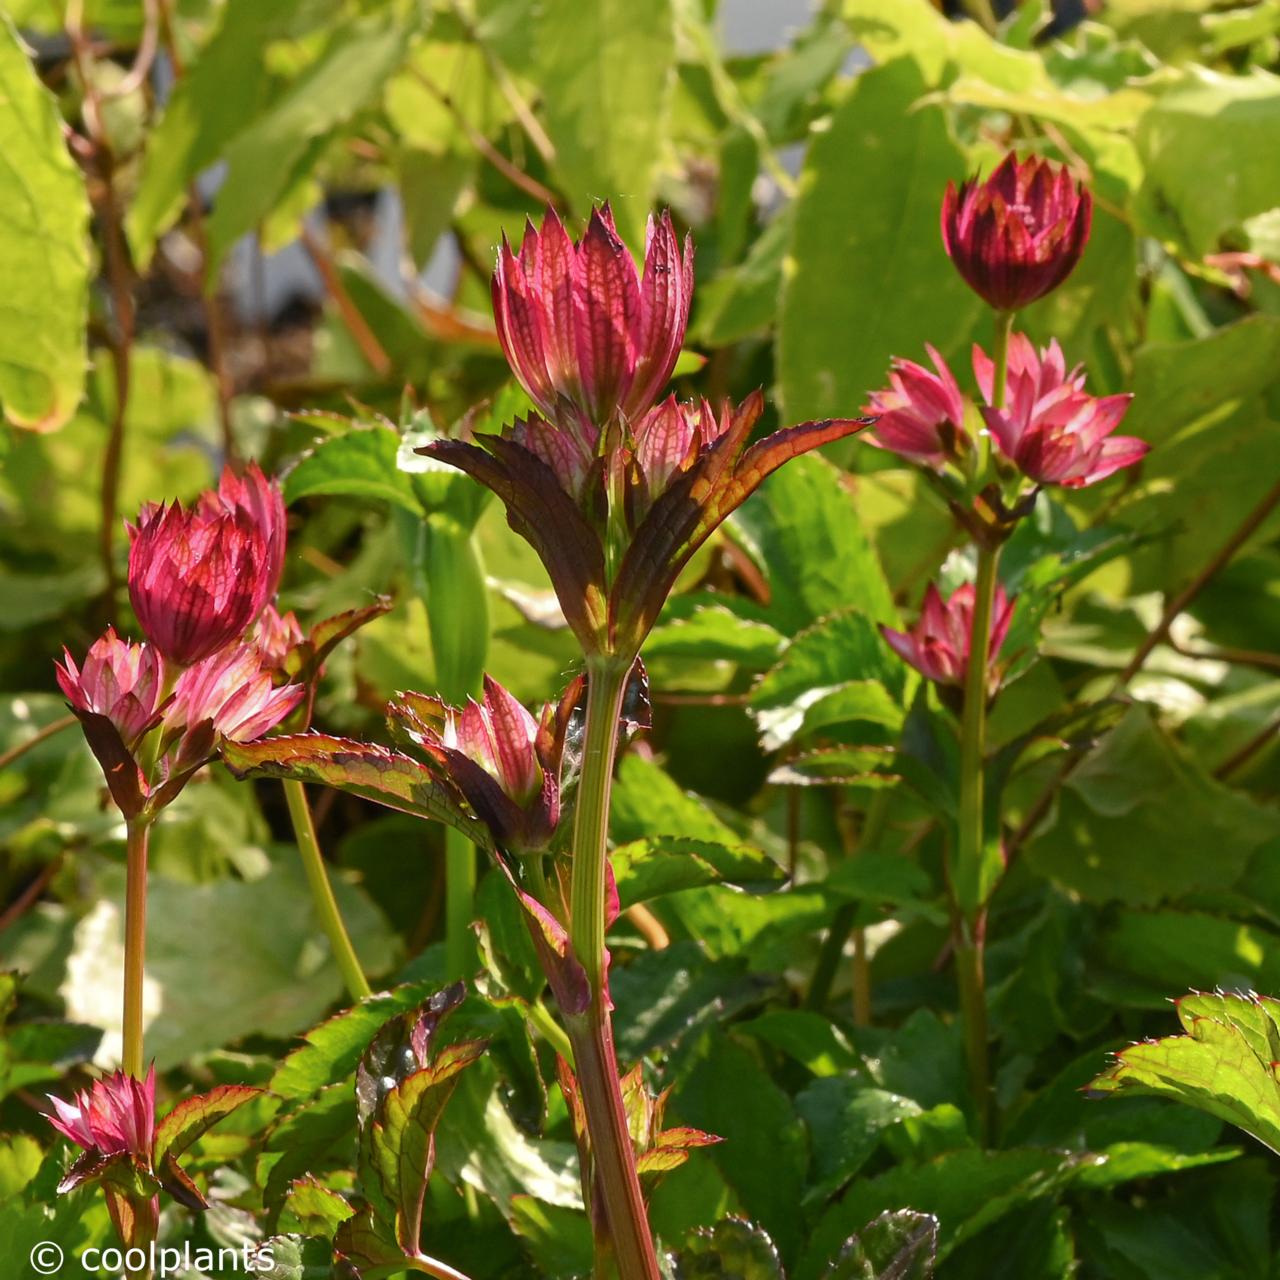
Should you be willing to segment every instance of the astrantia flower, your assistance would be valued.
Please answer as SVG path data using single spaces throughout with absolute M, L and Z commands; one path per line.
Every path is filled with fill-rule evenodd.
M 167 734 L 181 735 L 173 762 L 174 770 L 179 771 L 204 761 L 218 741 L 249 742 L 259 738 L 282 721 L 302 699 L 305 691 L 301 685 L 292 684 L 274 687 L 271 672 L 263 667 L 262 656 L 254 646 L 244 645 L 218 653 L 185 671 L 175 684 L 174 695 L 163 721 Z
M 90 1088 L 76 1093 L 70 1104 L 50 1095 L 53 1112 L 47 1117 L 54 1128 L 87 1151 L 103 1156 L 129 1154 L 145 1169 L 151 1168 L 155 1104 L 155 1073 L 153 1065 L 145 1079 L 139 1080 L 118 1071 L 93 1083 Z
M 104 1183 L 109 1209 L 122 1240 L 129 1246 L 146 1243 L 154 1237 L 158 1221 L 158 1191 L 162 1188 L 189 1208 L 207 1208 L 206 1199 L 176 1161 L 178 1156 L 212 1125 L 260 1093 L 257 1088 L 235 1085 L 217 1087 L 205 1095 L 189 1097 L 176 1105 L 157 1126 L 155 1115 L 155 1071 L 153 1065 L 143 1080 L 116 1071 L 75 1094 L 69 1103 L 50 1095 L 46 1117 L 57 1131 L 84 1149 L 59 1183 L 58 1191 L 63 1194 L 92 1181 Z
M 1091 484 L 1141 460 L 1151 447 L 1139 438 L 1111 435 L 1127 412 L 1132 396 L 1124 393 L 1095 399 L 1084 390 L 1085 376 L 1080 365 L 1067 374 L 1063 354 L 1056 340 L 1038 353 L 1024 334 L 1013 334 L 1009 341 L 1007 386 L 1004 409 L 982 408 L 983 418 L 1000 451 L 1034 482 L 1076 488 Z M 975 375 L 988 401 L 992 395 L 993 363 L 987 355 L 975 347 L 973 358 Z
M 64 661 L 55 664 L 58 683 L 74 710 L 105 717 L 116 729 L 126 748 L 132 749 L 156 713 L 163 679 L 163 665 L 159 653 L 148 643 L 135 644 L 122 639 L 110 627 L 89 649 L 82 668 L 78 668 L 69 651 L 64 648 Z
M 970 179 L 957 188 L 949 182 L 942 207 L 941 223 L 944 246 L 964 280 L 997 311 L 1015 311 L 1044 296 L 1066 279 L 1079 260 L 1091 230 L 1092 198 L 1084 186 L 1074 183 L 1066 169 L 1036 157 L 1020 162 L 1012 151 L 986 180 Z
M 863 411 L 877 420 L 865 437 L 867 442 L 917 463 L 940 470 L 967 441 L 964 424 L 966 401 L 951 371 L 937 350 L 926 343 L 926 349 L 937 373 L 933 373 L 917 363 L 895 358 L 890 371 L 890 388 L 873 394 Z
M 958 587 L 945 602 L 933 583 L 927 588 L 920 616 L 916 624 L 906 633 L 882 626 L 881 630 L 888 644 L 908 663 L 928 679 L 940 685 L 963 687 L 968 667 L 973 620 L 974 588 L 970 582 Z M 988 653 L 988 689 L 991 694 L 999 687 L 1002 671 L 999 654 L 1006 637 L 1012 616 L 1014 602 L 997 584 L 992 613 Z
M 652 405 L 669 379 L 684 337 L 692 291 L 693 253 L 687 239 L 683 255 L 668 214 L 648 223 L 643 275 L 618 235 L 608 205 L 593 211 L 584 237 L 575 245 L 554 211 L 549 209 L 539 229 L 528 223 L 518 256 L 504 239 L 491 289 L 499 338 L 514 373 L 544 417 L 571 431 L 588 452 L 594 452 L 598 431 L 617 418 L 632 420 Z
M 469 700 L 463 709 L 452 708 L 436 698 L 412 692 L 399 694 L 387 709 L 394 723 L 434 761 L 477 817 L 488 827 L 498 848 L 514 852 L 541 849 L 550 841 L 559 820 L 561 772 L 568 721 L 581 686 L 577 681 L 560 704 L 547 704 L 539 722 L 505 688 L 486 675 L 482 701 Z
M 240 478 L 225 470 L 217 490 L 206 492 L 189 511 L 179 503 L 146 506 L 130 530 L 129 595 L 143 631 L 167 659 L 185 667 L 220 650 L 242 636 L 278 587 L 283 564 L 285 529 L 284 507 L 278 486 L 252 464 Z
M 281 615 L 273 604 L 267 603 L 256 623 L 253 634 L 253 644 L 260 654 L 262 666 L 271 671 L 283 671 L 288 655 L 300 645 L 304 643 L 305 637 L 296 615 L 291 611 Z

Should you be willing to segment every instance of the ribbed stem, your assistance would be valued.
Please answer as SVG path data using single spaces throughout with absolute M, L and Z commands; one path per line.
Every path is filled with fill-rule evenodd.
M 317 916 L 328 939 L 335 959 L 351 998 L 358 1001 L 371 994 L 371 988 L 365 976 L 340 914 L 321 851 L 303 784 L 297 780 L 285 779 L 283 785 L 297 845 Z
M 640 1186 L 621 1093 L 605 985 L 605 907 L 608 818 L 620 714 L 630 663 L 608 658 L 589 660 L 586 726 L 576 805 L 570 894 L 570 943 L 590 983 L 591 1001 L 585 1013 L 566 1018 L 587 1125 L 597 1182 L 601 1189 L 612 1243 L 612 1256 L 621 1280 L 658 1280 L 658 1265 Z
M 138 1080 L 144 1077 L 144 1030 L 143 1009 L 148 850 L 151 819 L 145 815 L 129 820 L 127 827 L 127 880 L 126 887 L 122 1070 Z

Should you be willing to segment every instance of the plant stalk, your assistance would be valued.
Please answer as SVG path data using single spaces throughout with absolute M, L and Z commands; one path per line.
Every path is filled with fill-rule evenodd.
M 471 928 L 475 913 L 474 909 L 477 874 L 474 846 L 462 833 L 451 827 L 445 827 L 444 834 L 445 873 L 445 947 L 448 972 L 451 978 L 467 977 L 474 969 L 475 950 Z
M 371 988 L 365 976 L 340 914 L 318 841 L 304 785 L 295 779 L 287 779 L 282 782 L 298 849 L 317 915 L 331 946 L 333 954 L 351 998 L 357 1001 L 371 995 Z
M 152 818 L 146 815 L 140 815 L 127 822 L 127 880 L 126 884 L 122 1070 L 128 1075 L 141 1080 L 144 1075 L 144 1027 L 143 1010 L 148 847 Z
M 639 1181 L 620 1088 L 607 996 L 605 973 L 605 908 L 608 820 L 619 720 L 630 663 L 607 657 L 588 660 L 587 710 L 582 761 L 576 805 L 570 894 L 570 944 L 589 981 L 590 1001 L 586 1012 L 566 1017 L 587 1124 L 597 1181 L 602 1192 L 615 1261 L 621 1280 L 658 1280 L 658 1265 Z
M 989 1103 L 983 943 L 977 924 L 985 894 L 981 871 L 985 853 L 984 812 L 985 751 L 989 645 L 999 555 L 998 548 L 979 546 L 977 573 L 962 717 L 958 824 L 953 884 L 957 898 L 954 941 L 971 1081 L 981 1136 L 986 1134 Z

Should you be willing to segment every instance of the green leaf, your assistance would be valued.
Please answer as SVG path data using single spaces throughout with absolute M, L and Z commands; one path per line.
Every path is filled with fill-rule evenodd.
M 897 623 L 898 615 L 879 558 L 860 517 L 847 476 L 818 455 L 809 454 L 795 459 L 769 477 L 758 493 L 734 518 L 762 563 L 771 590 L 767 616 L 783 632 L 791 636 L 829 613 L 855 608 L 874 622 Z M 857 405 L 845 405 L 844 413 L 856 412 Z
M 341 1195 L 310 1176 L 306 1176 L 293 1182 L 290 1186 L 277 1223 L 280 1230 L 285 1233 L 319 1237 L 331 1240 L 340 1225 L 354 1214 L 354 1210 Z
M 584 215 L 593 201 L 612 199 L 619 230 L 634 252 L 643 252 L 643 230 L 665 135 L 675 60 L 674 19 L 670 0 L 543 0 L 536 25 L 537 79 L 542 91 L 544 121 L 556 152 L 555 170 L 576 211 Z
M 839 1028 L 822 1015 L 812 1011 L 795 1009 L 772 1009 L 739 1026 L 738 1030 L 762 1040 L 791 1057 L 819 1077 L 826 1077 L 857 1070 L 861 1066 L 860 1060 Z
M 1280 817 L 1207 775 L 1199 763 L 1186 757 L 1168 740 L 1145 708 L 1135 706 L 1073 773 L 1062 791 L 1056 823 L 1027 849 L 1035 868 L 1093 901 L 1153 905 L 1199 888 L 1218 888 L 1233 883 L 1258 848 L 1280 834 Z
M 672 1104 L 682 1120 L 723 1137 L 723 1143 L 710 1149 L 708 1155 L 735 1191 L 746 1213 L 765 1228 L 786 1258 L 795 1254 L 802 1241 L 802 1224 L 795 1210 L 801 1199 L 806 1161 L 806 1137 L 788 1096 L 778 1087 L 749 1050 L 726 1033 L 712 1032 Z
M 784 871 L 766 853 L 747 845 L 724 845 L 710 841 L 678 837 L 656 837 L 630 842 L 612 851 L 610 858 L 622 907 L 681 890 L 719 883 L 764 887 L 776 886 L 786 879 Z
M 903 670 L 870 619 L 855 609 L 833 614 L 796 635 L 776 665 L 759 680 L 751 692 L 750 710 L 763 736 L 766 749 L 774 750 L 788 743 L 805 729 L 808 716 L 810 727 L 841 720 L 865 720 L 896 731 L 904 718 L 898 701 L 903 687 Z M 823 707 L 824 700 L 835 697 L 835 701 Z
M 1037 1199 L 1051 1195 L 1070 1172 L 1071 1161 L 1053 1152 L 1033 1150 L 984 1151 L 964 1149 L 946 1154 L 917 1167 L 902 1164 L 877 1177 L 860 1180 L 819 1221 L 809 1234 L 806 1249 L 794 1274 L 794 1280 L 821 1280 L 825 1265 L 853 1232 L 860 1231 L 869 1220 L 907 1205 L 920 1212 L 936 1216 L 940 1225 L 938 1252 L 940 1261 L 957 1244 L 1009 1213 L 1022 1210 Z
M 766 622 L 743 615 L 735 610 L 731 598 L 722 605 L 711 596 L 675 596 L 664 610 L 657 625 L 645 641 L 643 655 L 647 660 L 662 657 L 731 661 L 754 671 L 769 666 L 777 657 L 784 643 L 783 635 Z
M 41 1165 L 44 1153 L 39 1143 L 29 1134 L 0 1135 L 0 1205 L 19 1195 L 35 1176 Z
M 317 161 L 329 133 L 343 125 L 381 91 L 384 81 L 404 59 L 412 28 L 390 11 L 361 17 L 333 30 L 324 52 L 264 114 L 257 117 L 224 151 L 228 170 L 208 224 L 210 280 L 217 280 L 217 267 L 233 243 L 271 213 L 277 202 Z
M 226 878 L 194 884 L 154 873 L 149 878 L 148 942 L 146 960 L 146 1004 L 149 1011 L 165 1010 L 148 1025 L 147 1050 L 161 1072 L 201 1052 L 222 1047 L 250 1034 L 289 1037 L 314 1022 L 343 991 L 342 978 L 331 956 L 295 858 L 274 865 L 266 875 L 247 881 Z M 123 950 L 124 866 L 95 866 L 98 902 L 74 927 L 61 991 L 69 1017 L 107 1028 L 107 1045 L 119 1035 L 119 965 Z M 384 973 L 393 963 L 395 947 L 382 917 L 363 892 L 336 878 L 334 887 L 340 909 L 366 973 Z M 213 970 L 220 976 L 216 985 L 206 980 Z M 193 935 L 191 921 L 200 920 L 198 935 Z
M 825 131 L 812 140 L 802 178 L 791 251 L 785 272 L 776 352 L 783 404 L 790 420 L 856 414 L 871 391 L 884 384 L 891 356 L 920 359 L 925 338 L 946 353 L 958 348 L 978 310 L 978 301 L 951 266 L 941 244 L 938 219 L 945 182 L 964 178 L 965 159 L 949 135 L 942 108 L 920 102 L 929 87 L 913 60 L 899 59 L 860 74 Z
M 692 1233 L 674 1261 L 674 1280 L 786 1280 L 781 1261 L 772 1239 L 762 1226 L 737 1218 L 732 1218 Z
M 872 919 L 880 918 L 884 908 L 923 916 L 936 923 L 945 923 L 946 913 L 928 900 L 932 893 L 932 886 L 928 875 L 918 863 L 898 855 L 866 851 L 839 862 L 827 877 L 824 887 L 835 896 L 866 904 Z
M 376 426 L 355 429 L 321 441 L 285 476 L 283 487 L 285 502 L 290 505 L 301 498 L 319 495 L 336 495 L 381 500 L 403 508 L 421 519 L 423 511 L 409 476 L 396 465 L 401 438 L 390 427 Z
M 0 236 L 0 277 L 5 283 L 0 309 L 0 404 L 7 419 L 17 425 L 43 431 L 55 430 L 70 418 L 80 400 L 84 383 L 89 264 L 89 207 L 84 183 L 66 148 L 57 102 L 41 83 L 9 18 L 0 12 L 0 135 L 4 136 L 3 163 L 8 193 Z
M 808 1127 L 812 1151 L 809 1184 L 804 1196 L 806 1206 L 821 1206 L 855 1176 L 878 1147 L 883 1131 L 896 1125 L 906 1118 L 921 1115 L 923 1110 L 916 1102 L 849 1077 L 827 1077 L 813 1081 L 795 1099 L 796 1110 Z
M 937 1255 L 939 1225 L 937 1217 L 907 1209 L 884 1212 L 848 1241 L 825 1275 L 824 1280 L 931 1280 Z
M 1205 1111 L 1244 1129 L 1272 1150 L 1280 1154 L 1280 1080 L 1276 1077 L 1280 1056 L 1280 1001 L 1252 994 L 1198 993 L 1180 998 L 1176 1003 L 1177 1014 L 1186 1034 L 1133 1045 L 1117 1054 L 1115 1065 L 1092 1082 L 1092 1088 L 1109 1093 L 1134 1091 L 1159 1094 Z
M 330 1280 L 333 1274 L 333 1253 L 331 1245 L 325 1239 L 294 1234 L 282 1234 L 269 1237 L 257 1252 L 251 1254 L 251 1274 L 259 1280 Z
M 259 4 L 252 0 L 233 0 L 225 6 L 220 26 L 175 84 L 163 115 L 148 138 L 138 189 L 125 219 L 131 250 L 140 267 L 148 265 L 159 236 L 179 217 L 190 185 L 200 172 L 219 160 L 230 142 L 253 122 L 266 105 L 270 84 L 264 57 L 267 41 L 285 25 L 276 6 Z M 235 93 L 227 93 L 228 83 L 236 84 Z
M 584 1212 L 561 1206 L 550 1205 L 525 1194 L 514 1197 L 510 1204 L 511 1228 L 522 1238 L 529 1253 L 540 1269 L 549 1276 L 584 1276 L 590 1274 L 593 1266 L 593 1243 L 590 1222 Z
M 256 1167 L 257 1180 L 267 1206 L 282 1204 L 292 1183 L 306 1175 L 319 1176 L 333 1162 L 349 1167 L 355 1150 L 356 1116 L 353 1086 L 348 1082 L 323 1088 L 303 1106 L 281 1118 L 269 1133 Z
M 1183 83 L 1162 94 L 1138 124 L 1136 138 L 1146 171 L 1138 207 L 1148 227 L 1158 235 L 1177 239 L 1195 258 L 1217 248 L 1224 233 L 1239 230 L 1247 218 L 1280 205 L 1280 177 L 1271 167 L 1256 165 L 1255 157 L 1280 143 L 1280 79 L 1258 68 L 1248 75 L 1223 75 L 1194 66 L 1188 69 Z M 1204 181 L 1206 172 L 1229 173 L 1232 181 Z
M 222 757 L 238 776 L 259 776 L 289 778 L 333 787 L 411 815 L 453 825 L 483 848 L 491 844 L 487 829 L 462 809 L 456 795 L 425 766 L 410 757 L 374 744 L 310 733 L 299 735 L 286 735 L 248 744 L 225 742 Z
M 156 1125 L 153 1149 L 154 1162 L 158 1167 L 167 1154 L 178 1158 L 197 1141 L 201 1135 L 223 1118 L 260 1094 L 261 1090 L 247 1086 L 221 1085 L 207 1093 L 183 1099 Z
M 684 938 L 661 950 L 645 952 L 610 974 L 610 991 L 615 1004 L 614 1028 L 619 1056 L 625 1061 L 634 1061 L 659 1048 L 667 1048 L 690 1039 L 696 1032 L 716 1024 L 761 1001 L 765 993 L 765 983 L 748 973 L 742 957 L 711 959 L 697 942 Z

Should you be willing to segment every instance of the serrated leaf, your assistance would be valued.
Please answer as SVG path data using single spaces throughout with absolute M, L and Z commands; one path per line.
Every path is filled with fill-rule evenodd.
M 223 1118 L 263 1092 L 259 1089 L 247 1086 L 223 1085 L 208 1092 L 182 1100 L 156 1124 L 153 1152 L 155 1162 L 158 1166 L 167 1154 L 178 1157 L 195 1143 L 201 1135 Z
M 712 1227 L 697 1230 L 687 1239 L 676 1258 L 673 1273 L 677 1280 L 786 1280 L 777 1249 L 767 1231 L 756 1223 L 739 1218 L 728 1218 Z
M 43 86 L 9 17 L 0 11 L 0 135 L 4 136 L 3 160 L 8 196 L 0 239 L 0 278 L 5 281 L 0 307 L 0 401 L 6 419 L 16 425 L 42 431 L 56 430 L 72 415 L 82 395 L 86 368 L 85 341 L 89 278 L 88 203 L 84 182 L 67 151 L 57 101 Z
M 762 851 L 747 845 L 726 845 L 706 840 L 660 836 L 630 842 L 612 851 L 610 858 L 621 905 L 625 907 L 679 890 L 719 883 L 765 887 L 777 886 L 787 879 L 784 870 Z
M 374 744 L 313 733 L 298 735 L 285 735 L 250 744 L 224 743 L 223 758 L 236 775 L 287 778 L 333 787 L 411 815 L 445 823 L 463 832 L 474 843 L 486 849 L 492 844 L 486 828 L 464 810 L 452 790 L 421 763 L 405 755 Z
M 409 476 L 396 465 L 401 438 L 389 426 L 373 425 L 353 429 L 321 441 L 284 476 L 283 487 L 284 501 L 290 505 L 301 498 L 322 495 L 347 496 L 387 501 L 421 518 L 423 511 Z
M 767 622 L 743 616 L 727 606 L 710 602 L 709 596 L 685 605 L 686 597 L 675 597 L 664 610 L 659 621 L 647 638 L 642 651 L 646 659 L 662 657 L 731 661 L 753 670 L 763 669 L 776 660 L 785 642 L 782 634 Z
M 1126 1092 L 1155 1093 L 1196 1107 L 1240 1127 L 1280 1154 L 1280 1001 L 1254 994 L 1198 993 L 1178 999 L 1177 1014 L 1187 1034 L 1133 1045 L 1117 1054 L 1115 1065 L 1092 1082 L 1091 1088 L 1107 1093 Z
M 333 1273 L 333 1251 L 329 1241 L 320 1238 L 289 1234 L 271 1236 L 251 1255 L 250 1274 L 261 1280 L 331 1280 Z
M 848 1241 L 825 1275 L 824 1280 L 931 1280 L 936 1262 L 939 1224 L 935 1216 L 906 1209 L 883 1213 Z
M 317 1237 L 331 1240 L 338 1228 L 356 1212 L 341 1195 L 308 1174 L 290 1184 L 277 1224 L 282 1233 Z
M 811 711 L 819 724 L 831 713 L 844 720 L 863 719 L 895 730 L 903 721 L 899 700 L 903 686 L 902 664 L 894 662 L 872 621 L 855 609 L 832 614 L 797 635 L 777 663 L 753 686 L 750 707 L 768 749 L 776 750 L 801 733 Z M 831 697 L 837 700 L 823 709 L 820 704 Z

